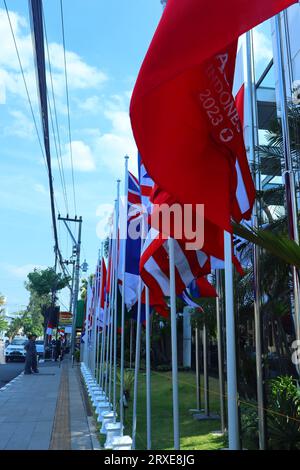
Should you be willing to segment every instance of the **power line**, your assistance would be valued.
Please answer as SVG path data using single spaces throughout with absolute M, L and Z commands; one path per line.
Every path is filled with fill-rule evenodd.
M 65 201 L 66 211 L 68 214 L 68 201 L 65 181 L 63 161 L 62 156 L 60 135 L 59 130 L 57 113 L 55 96 L 54 89 L 52 71 L 50 56 L 49 49 L 49 45 L 48 41 L 46 23 L 44 14 L 43 5 L 42 7 L 43 21 L 45 34 L 46 46 L 48 60 L 50 77 L 52 94 L 54 113 L 56 127 L 57 137 L 57 143 L 56 141 L 53 120 L 51 106 L 49 97 L 48 97 L 50 113 L 53 134 L 56 151 L 61 182 Z M 58 143 L 59 152 L 58 153 L 57 144 Z
M 39 133 L 36 119 L 34 113 L 32 103 L 29 92 L 17 44 L 9 12 L 7 5 L 6 0 L 3 0 L 3 2 L 8 20 L 17 56 L 20 69 L 26 92 L 28 102 L 30 107 L 31 113 L 35 128 L 38 139 L 41 152 L 43 156 L 48 175 L 49 180 L 50 194 L 51 203 L 52 223 L 54 232 L 55 244 L 55 259 L 58 259 L 63 271 L 65 275 L 67 275 L 58 243 L 56 222 L 55 215 L 55 205 L 57 209 L 57 202 L 54 195 L 53 186 L 53 179 L 51 169 L 50 151 L 49 142 L 49 137 L 45 136 L 45 128 L 44 126 L 48 127 L 47 106 L 45 110 L 46 114 L 43 114 L 41 106 L 41 118 L 43 126 L 44 136 L 45 153 L 44 151 Z M 39 33 L 43 32 L 42 23 Z M 43 35 L 42 37 L 41 44 L 43 44 Z M 44 75 L 45 73 L 45 66 L 44 68 Z M 46 154 L 48 149 L 48 155 Z
M 27 98 L 30 108 L 35 128 L 39 143 L 41 151 L 42 154 L 46 165 L 47 166 L 46 160 L 41 140 L 38 129 L 37 124 L 35 117 L 31 100 L 29 93 L 27 84 L 19 52 L 14 32 L 12 25 L 10 16 L 7 5 L 6 0 L 3 0 L 10 28 L 12 35 L 15 48 L 18 59 L 19 65 L 23 80 L 26 92 Z
M 38 91 L 44 140 L 44 144 L 48 173 L 52 222 L 55 244 L 54 248 L 55 254 L 55 267 L 58 259 L 62 265 L 62 257 L 59 249 L 57 229 L 56 219 L 55 204 L 52 173 L 49 132 L 48 111 L 47 89 L 46 76 L 44 43 L 43 23 L 42 16 L 41 3 L 37 0 L 29 0 L 30 10 L 30 14 L 32 37 L 35 56 L 35 65 Z
M 10 28 L 14 44 L 17 56 L 20 69 L 24 84 L 26 92 L 28 102 L 30 107 L 31 113 L 35 128 L 39 143 L 40 148 L 44 161 L 46 168 L 47 173 L 49 178 L 50 178 L 49 172 L 49 168 L 47 162 L 45 154 L 38 129 L 37 123 L 33 109 L 32 102 L 30 97 L 28 88 L 21 59 L 20 56 L 14 32 L 12 25 L 10 16 L 6 1 L 7 0 L 3 0 L 4 5 L 6 12 Z M 57 209 L 57 202 L 54 196 L 54 202 Z
M 76 200 L 75 194 L 74 173 L 73 159 L 72 144 L 71 128 L 70 117 L 69 95 L 68 90 L 68 80 L 66 60 L 65 34 L 63 9 L 62 0 L 60 0 L 61 23 L 62 29 L 63 48 L 64 56 L 64 64 L 65 76 L 66 98 L 67 102 L 68 120 L 69 143 L 70 151 L 71 168 L 72 176 L 73 195 L 74 203 L 75 214 L 77 213 Z

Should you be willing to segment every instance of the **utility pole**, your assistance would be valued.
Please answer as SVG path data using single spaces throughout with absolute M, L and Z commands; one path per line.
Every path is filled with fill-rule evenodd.
M 75 216 L 75 218 L 70 218 L 67 214 L 67 217 L 62 217 L 59 215 L 57 220 L 62 220 L 66 227 L 68 232 L 71 237 L 74 244 L 74 251 L 76 255 L 75 268 L 73 272 L 73 276 L 74 282 L 72 279 L 71 301 L 72 311 L 73 316 L 72 327 L 71 353 L 72 354 L 74 353 L 75 345 L 76 330 L 77 308 L 77 304 L 79 289 L 80 267 L 80 259 L 81 239 L 82 221 L 82 217 Z M 75 238 L 67 222 L 73 222 L 79 224 L 78 231 L 78 236 L 77 241 Z M 74 292 L 72 291 L 74 286 Z M 72 301 L 73 296 L 73 303 Z

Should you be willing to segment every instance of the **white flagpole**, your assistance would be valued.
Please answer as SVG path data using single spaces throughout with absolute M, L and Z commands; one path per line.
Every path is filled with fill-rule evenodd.
M 109 369 L 108 365 L 109 361 L 109 350 L 110 338 L 111 316 L 112 292 L 113 268 L 113 256 L 114 244 L 114 240 L 112 240 L 111 243 L 110 263 L 110 275 L 109 292 L 107 310 L 107 330 L 106 334 L 107 338 L 106 344 L 105 373 L 105 394 L 108 395 L 108 379 Z
M 126 230 L 122 234 L 122 238 L 119 243 L 122 243 L 122 251 L 121 249 L 122 257 L 121 263 L 122 275 L 122 283 L 121 316 L 121 354 L 120 387 L 120 415 L 121 431 L 123 435 L 124 413 L 123 399 L 124 393 L 124 368 L 125 346 L 125 280 L 126 258 L 126 242 L 128 234 L 127 233 L 128 204 L 128 160 L 129 158 L 126 154 L 125 159 L 125 174 L 124 193 L 125 197 L 124 204 L 124 222 L 126 225 Z
M 238 406 L 237 379 L 236 354 L 236 337 L 234 311 L 233 284 L 232 251 L 231 233 L 224 231 L 224 247 L 225 269 L 225 290 L 226 320 L 226 339 L 227 361 L 227 389 L 228 411 L 228 425 L 229 447 L 230 450 L 240 450 Z
M 96 280 L 95 287 L 94 308 L 94 319 L 93 330 L 92 357 L 92 361 L 93 375 L 96 379 L 96 367 L 97 339 L 97 331 L 98 327 L 97 322 L 98 308 L 97 310 L 98 305 L 99 293 L 99 265 L 100 251 L 98 254 L 98 260 L 96 270 Z
M 102 293 L 103 273 L 104 272 L 103 267 L 103 241 L 101 244 L 101 264 L 100 281 L 100 285 L 99 290 L 100 288 L 98 305 L 99 311 L 98 332 L 96 344 L 97 353 L 96 360 L 96 380 L 99 384 L 100 382 L 100 319 L 101 313 Z M 103 332 L 103 327 L 102 329 L 102 334 Z
M 171 319 L 171 334 L 172 356 L 172 378 L 173 400 L 173 420 L 174 442 L 174 450 L 180 450 L 179 420 L 178 386 L 178 372 L 177 349 L 177 326 L 176 299 L 176 286 L 175 271 L 174 248 L 174 238 L 169 237 L 168 241 L 169 253 L 170 286 Z
M 133 321 L 131 318 L 130 323 L 130 351 L 129 368 L 132 369 L 132 358 L 133 342 Z
M 106 334 L 106 328 L 107 318 L 106 320 L 107 314 L 107 307 L 106 309 L 107 304 L 107 300 L 106 297 L 104 302 L 103 323 L 102 330 L 101 343 L 100 364 L 100 372 L 99 383 L 102 390 L 104 389 L 104 372 L 105 354 Z
M 92 373 L 93 367 L 92 361 L 93 343 L 94 330 L 95 318 L 94 302 L 95 296 L 95 290 L 96 282 L 94 277 L 93 281 L 92 290 L 91 309 L 91 317 L 92 325 L 91 330 L 89 336 L 90 341 L 89 342 L 89 354 L 88 361 L 89 367 Z
M 120 179 L 117 182 L 117 197 L 116 218 L 116 222 L 115 237 L 116 235 L 115 244 L 115 268 L 114 291 L 114 330 L 113 328 L 114 336 L 114 343 L 113 347 L 114 349 L 113 353 L 114 357 L 113 380 L 113 401 L 114 419 L 114 423 L 116 423 L 117 407 L 117 398 L 116 394 L 117 380 L 117 309 L 118 277 L 118 241 L 119 219 L 119 210 L 120 188 Z
M 204 320 L 202 334 L 203 357 L 203 363 L 204 385 L 204 413 L 206 417 L 209 417 L 210 412 L 209 403 L 209 386 L 208 365 L 208 337 L 206 325 Z
M 286 199 L 286 210 L 288 219 L 289 233 L 290 238 L 299 244 L 298 218 L 297 209 L 297 202 L 295 182 L 295 173 L 293 167 L 288 118 L 287 97 L 283 55 L 282 35 L 280 14 L 275 16 L 275 34 L 277 54 L 276 53 L 278 73 L 278 84 L 280 111 L 283 145 L 283 154 L 285 167 L 284 176 Z M 294 322 L 295 328 L 296 340 L 300 341 L 300 288 L 299 273 L 296 267 L 292 267 L 293 286 Z M 297 367 L 298 374 L 300 375 L 299 367 Z
M 114 310 L 115 288 L 114 290 L 115 282 L 115 274 L 116 252 L 116 234 L 114 230 L 113 247 L 112 255 L 112 268 L 111 275 L 112 279 L 111 288 L 111 294 L 110 317 L 110 326 L 109 324 L 110 332 L 110 337 L 109 342 L 110 340 L 109 353 L 109 402 L 111 402 L 112 388 L 112 377 L 113 355 L 113 341 L 114 319 Z M 115 230 L 116 224 L 116 215 L 117 199 L 115 202 L 115 209 L 114 228 Z
M 137 416 L 137 407 L 138 385 L 138 377 L 140 366 L 140 353 L 141 331 L 141 319 L 142 293 L 143 283 L 140 275 L 139 277 L 138 288 L 138 304 L 136 332 L 136 339 L 135 362 L 134 387 L 133 415 L 132 434 L 132 449 L 134 450 L 136 447 L 136 438 Z M 145 237 L 145 228 L 147 223 L 147 219 L 143 213 L 141 220 L 141 254 Z
M 86 303 L 85 322 L 85 333 L 84 346 L 83 361 L 87 368 L 88 366 L 88 319 L 89 309 L 88 300 L 89 282 L 88 280 L 87 287 L 87 291 L 86 296 L 87 294 Z
M 150 309 L 149 288 L 145 285 L 145 305 L 146 327 L 146 397 L 147 419 L 147 450 L 151 450 L 152 445 L 151 440 L 151 350 L 150 327 Z
M 105 375 L 104 371 L 105 365 L 105 357 L 106 345 L 107 323 L 107 316 L 108 296 L 108 292 L 105 292 L 104 312 L 103 317 L 103 326 L 101 342 L 101 348 L 100 365 L 101 363 L 100 370 L 100 385 L 102 389 L 103 391 L 104 389 L 104 379 Z M 110 260 L 111 250 L 111 236 L 109 239 L 108 260 L 107 269 L 106 290 L 110 287 L 107 285 Z
M 220 408 L 221 434 L 225 433 L 226 424 L 225 421 L 225 406 L 224 399 L 225 395 L 224 374 L 224 369 L 223 346 L 223 331 L 222 326 L 223 308 L 223 304 L 221 271 L 218 269 L 215 270 L 216 280 L 216 289 L 217 293 L 216 302 L 216 309 L 217 331 L 218 357 L 218 368 L 219 384 Z
M 256 366 L 257 390 L 258 418 L 259 444 L 260 450 L 265 450 L 267 444 L 265 407 L 264 384 L 263 353 L 263 342 L 261 308 L 261 294 L 259 262 L 261 249 L 255 244 L 253 247 L 253 265 L 254 287 L 254 312 L 255 334 Z M 260 175 L 258 168 L 258 157 L 255 148 L 258 144 L 258 139 L 257 104 L 255 84 L 254 58 L 253 49 L 253 38 L 252 31 L 248 31 L 246 35 L 247 78 L 247 87 L 249 107 L 250 122 L 249 145 L 249 154 L 251 162 L 253 165 L 253 175 L 255 182 L 256 189 L 261 191 Z M 253 210 L 252 223 L 255 229 L 259 229 L 259 214 L 260 210 L 258 201 L 255 201 Z
M 136 437 L 137 415 L 137 406 L 138 384 L 138 377 L 140 365 L 140 350 L 141 328 L 141 304 L 142 282 L 141 277 L 139 277 L 138 290 L 138 308 L 137 315 L 136 336 L 136 340 L 135 363 L 134 386 L 133 411 L 132 437 L 132 449 L 135 450 L 136 448 Z

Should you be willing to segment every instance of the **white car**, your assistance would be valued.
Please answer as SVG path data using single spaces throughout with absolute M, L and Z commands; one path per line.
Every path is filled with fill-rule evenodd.
M 28 339 L 24 338 L 15 338 L 5 349 L 5 358 L 6 362 L 12 361 L 15 360 L 25 360 L 26 355 L 26 351 L 24 347 Z
M 36 340 L 35 343 L 36 345 L 36 349 L 38 357 L 43 357 L 44 355 L 44 340 Z

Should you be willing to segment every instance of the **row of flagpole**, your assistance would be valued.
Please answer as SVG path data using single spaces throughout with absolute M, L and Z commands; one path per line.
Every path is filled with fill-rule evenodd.
M 97 381 L 112 403 L 114 424 L 117 419 L 117 324 L 118 298 L 118 236 L 119 204 L 119 181 L 115 209 L 114 232 L 109 249 L 112 254 L 109 292 L 105 300 L 101 333 L 99 324 L 94 321 L 91 333 L 92 338 L 90 351 L 86 345 L 84 352 L 84 363 L 92 368 Z M 234 311 L 232 254 L 232 244 L 231 235 L 224 231 L 225 287 L 226 344 L 228 425 L 229 439 L 229 449 L 240 449 L 236 345 L 236 329 Z M 280 16 L 275 17 L 275 27 L 279 76 L 279 92 L 284 147 L 285 167 L 285 186 L 288 204 L 287 208 L 291 238 L 298 242 L 295 184 L 290 149 L 285 78 L 284 73 Z M 263 367 L 262 360 L 263 352 L 260 305 L 261 297 L 259 271 L 259 250 L 254 247 L 254 280 L 255 298 L 254 305 L 256 360 L 257 391 L 259 424 L 259 443 L 260 449 L 266 448 L 266 438 Z M 170 237 L 168 241 L 169 254 L 172 362 L 173 419 L 174 437 L 174 449 L 180 449 L 177 346 L 175 266 L 174 259 L 174 240 Z M 247 33 L 247 55 L 248 98 L 250 106 L 250 129 L 249 156 L 254 165 L 254 169 L 257 189 L 261 186 L 257 169 L 256 147 L 258 142 L 254 68 L 253 63 L 253 50 L 251 33 Z M 143 283 L 139 277 L 136 331 L 132 437 L 132 448 L 136 449 L 137 423 L 138 383 L 140 364 L 142 295 Z M 123 432 L 124 419 L 123 399 L 124 391 L 125 335 L 125 286 L 126 240 L 121 239 L 123 245 L 121 265 L 122 292 L 121 299 L 121 339 L 120 362 L 120 414 L 121 432 Z M 224 401 L 225 389 L 223 371 L 223 355 L 221 311 L 222 295 L 221 277 L 220 272 L 216 270 L 217 291 L 219 295 L 216 302 L 218 341 L 218 355 L 221 419 L 221 429 L 225 430 L 225 418 Z M 150 319 L 149 292 L 147 287 L 145 291 L 146 310 L 146 399 L 147 421 L 147 448 L 151 450 L 151 371 L 150 348 Z M 299 281 L 297 269 L 293 268 L 294 292 L 294 311 L 296 338 L 300 339 L 299 312 Z M 259 228 L 259 208 L 256 204 L 253 216 L 253 227 Z M 128 156 L 125 160 L 125 197 L 128 192 Z M 103 278 L 102 249 L 100 278 Z M 88 322 L 86 316 L 86 334 L 88 338 Z M 101 299 L 102 290 L 99 293 Z

